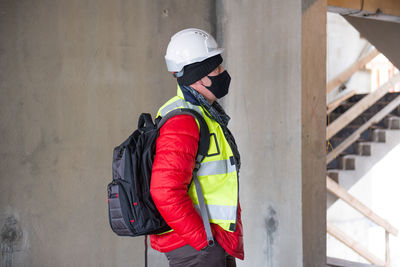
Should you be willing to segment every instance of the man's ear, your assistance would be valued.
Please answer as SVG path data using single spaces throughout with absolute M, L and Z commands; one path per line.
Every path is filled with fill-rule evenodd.
M 201 81 L 201 85 L 206 86 L 204 87 L 209 86 L 210 86 L 212 82 L 211 81 L 209 77 L 208 76 L 204 76 L 200 81 Z

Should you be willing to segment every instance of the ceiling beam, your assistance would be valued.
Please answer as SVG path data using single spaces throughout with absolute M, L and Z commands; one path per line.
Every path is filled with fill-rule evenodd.
M 376 19 L 388 20 L 398 22 L 400 22 L 400 1 L 396 0 L 328 0 L 328 11 L 338 13 L 345 15 L 359 16 L 367 18 Z

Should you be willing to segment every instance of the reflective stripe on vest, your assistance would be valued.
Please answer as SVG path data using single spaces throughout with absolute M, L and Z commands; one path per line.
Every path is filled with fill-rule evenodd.
M 236 171 L 236 166 L 231 164 L 231 162 L 228 158 L 228 160 L 222 160 L 206 162 L 201 163 L 201 167 L 198 172 L 198 176 L 202 176 L 215 175 L 233 172 Z
M 237 208 L 234 206 L 213 205 L 207 205 L 207 209 L 209 213 L 210 218 L 217 220 L 221 220 L 236 221 Z M 195 205 L 196 208 L 199 212 L 199 205 Z

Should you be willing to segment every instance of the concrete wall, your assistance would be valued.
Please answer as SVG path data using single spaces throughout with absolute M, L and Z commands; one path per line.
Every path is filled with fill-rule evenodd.
M 0 229 L 14 217 L 17 222 L 13 229 L 20 229 L 22 233 L 12 252 L 13 266 L 143 266 L 143 238 L 120 238 L 111 232 L 108 222 L 106 206 L 106 186 L 111 179 L 112 149 L 131 133 L 137 122 L 138 114 L 145 111 L 155 114 L 159 106 L 176 92 L 174 81 L 166 70 L 163 56 L 170 37 L 175 32 L 186 27 L 199 27 L 209 31 L 215 23 L 215 12 L 210 1 L 76 1 L 0 1 L 0 85 L 1 91 L 0 108 L 1 150 L 0 173 Z M 152 266 L 159 266 L 165 263 L 164 255 L 151 251 Z
M 322 266 L 325 262 L 325 207 L 317 205 L 324 202 L 324 132 L 325 97 L 323 87 L 325 83 L 325 5 L 323 0 L 295 1 L 289 0 L 253 1 L 251 5 L 241 0 L 197 1 L 103 1 L 1 1 L 0 6 L 0 87 L 2 94 L 0 105 L 1 156 L 0 171 L 0 228 L 2 232 L 3 263 L 12 261 L 15 266 L 143 266 L 143 240 L 139 238 L 121 238 L 114 235 L 109 228 L 106 207 L 105 188 L 111 177 L 111 154 L 113 147 L 123 140 L 135 126 L 139 113 L 145 111 L 155 113 L 158 106 L 175 93 L 175 85 L 165 68 L 163 55 L 170 36 L 181 28 L 198 27 L 214 33 L 226 49 L 225 64 L 232 77 L 231 92 L 223 102 L 232 118 L 231 127 L 237 139 L 243 160 L 240 185 L 245 235 L 245 262 L 238 261 L 238 266 Z M 150 266 L 166 266 L 165 256 L 150 249 Z

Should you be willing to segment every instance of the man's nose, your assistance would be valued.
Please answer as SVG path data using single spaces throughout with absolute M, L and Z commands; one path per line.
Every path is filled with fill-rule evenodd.
M 224 68 L 221 64 L 219 67 L 219 74 L 222 74 L 220 73 L 224 72 Z

